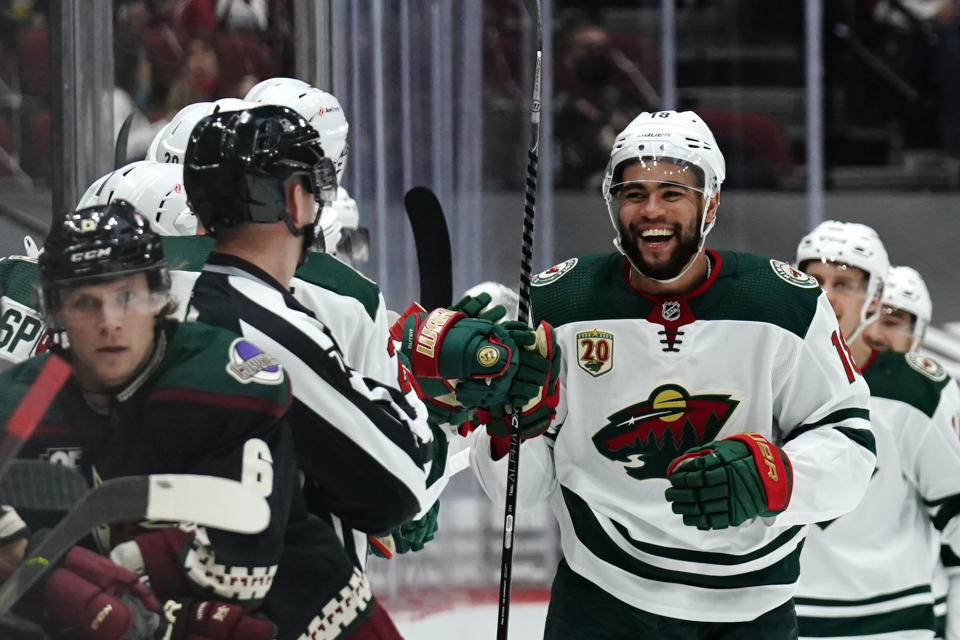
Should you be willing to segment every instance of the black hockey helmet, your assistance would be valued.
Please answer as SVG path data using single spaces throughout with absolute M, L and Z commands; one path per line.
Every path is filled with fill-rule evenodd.
M 126 200 L 113 200 L 107 204 L 88 207 L 67 214 L 49 233 L 38 257 L 38 261 L 45 314 L 49 316 L 59 308 L 61 290 L 65 288 L 114 279 L 141 272 L 145 272 L 151 291 L 169 293 L 170 283 L 160 236 L 151 229 L 146 219 Z
M 183 181 L 189 204 L 209 233 L 215 235 L 217 229 L 247 222 L 266 223 L 285 221 L 295 235 L 300 235 L 289 219 L 284 194 L 284 182 L 293 175 L 303 174 L 318 204 L 333 202 L 337 186 L 336 170 L 332 161 L 324 156 L 318 132 L 295 111 L 281 105 L 264 105 L 237 111 L 221 111 L 202 118 L 194 127 L 185 152 Z

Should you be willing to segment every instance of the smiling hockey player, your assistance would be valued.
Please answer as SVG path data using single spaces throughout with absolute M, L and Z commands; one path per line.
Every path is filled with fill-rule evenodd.
M 695 113 L 666 111 L 640 114 L 615 140 L 603 187 L 619 253 L 572 258 L 536 276 L 532 292 L 534 315 L 554 325 L 563 356 L 558 414 L 542 437 L 528 439 L 523 445 L 518 505 L 549 497 L 560 524 L 563 556 L 553 585 L 544 638 L 635 639 L 796 638 L 797 630 L 793 602 L 805 525 L 845 514 L 859 502 L 874 467 L 874 444 L 867 413 L 868 389 L 859 375 L 849 375 L 845 352 L 837 348 L 837 321 L 815 280 L 784 263 L 748 254 L 705 250 L 705 240 L 715 221 L 726 164 L 711 132 Z M 486 427 L 473 431 L 473 465 L 488 494 L 503 499 L 506 445 Z M 538 433 L 520 420 L 524 437 Z

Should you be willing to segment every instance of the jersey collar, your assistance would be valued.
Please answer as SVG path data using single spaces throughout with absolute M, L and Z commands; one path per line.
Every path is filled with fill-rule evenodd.
M 623 261 L 622 276 L 627 287 L 636 294 L 655 302 L 666 300 L 687 300 L 703 293 L 717 280 L 722 268 L 723 260 L 719 254 L 715 251 L 707 249 L 706 254 L 712 262 L 711 274 L 708 278 L 694 289 L 684 294 L 678 295 L 655 296 L 639 290 L 634 287 L 630 280 L 630 272 L 631 266 L 628 260 L 624 256 Z

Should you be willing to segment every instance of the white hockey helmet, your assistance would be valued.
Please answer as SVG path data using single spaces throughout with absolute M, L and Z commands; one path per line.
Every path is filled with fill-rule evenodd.
M 664 161 L 676 166 L 679 172 L 693 174 L 704 197 L 704 207 L 701 223 L 700 249 L 713 226 L 716 218 L 708 222 L 706 213 L 711 199 L 718 193 L 725 178 L 725 161 L 712 133 L 704 121 L 694 112 L 661 111 L 657 112 L 641 112 L 615 139 L 602 185 L 602 192 L 612 224 L 618 235 L 614 243 L 623 254 L 618 228 L 619 204 L 616 193 L 623 184 L 622 177 L 625 166 L 636 162 L 657 164 Z M 693 259 L 676 277 L 662 282 L 670 282 L 682 276 L 693 263 Z
M 359 226 L 359 212 L 355 201 L 344 187 L 338 187 L 336 199 L 330 205 L 323 208 L 320 216 L 319 223 L 323 237 L 326 252 L 349 264 L 364 262 L 369 259 L 369 229 Z
M 100 178 L 89 187 L 77 205 L 77 209 L 93 206 L 104 206 L 115 199 L 121 199 L 129 202 L 146 217 L 152 229 L 161 235 L 176 236 L 195 235 L 197 227 L 197 218 L 189 208 L 185 190 L 182 183 L 183 167 L 179 164 L 171 164 L 148 161 L 136 161 Z
M 218 111 L 228 111 L 241 110 L 255 105 L 236 98 L 225 98 L 212 102 L 200 102 L 191 104 L 184 107 L 155 135 L 148 149 L 145 159 L 158 162 L 179 164 L 183 162 L 186 149 L 193 128 L 200 119 Z
M 487 293 L 491 298 L 491 305 L 501 305 L 505 308 L 507 312 L 502 321 L 516 320 L 518 316 L 519 302 L 519 295 L 517 290 L 499 282 L 493 281 L 484 281 L 468 289 L 462 296 L 476 296 L 482 293 Z
M 891 266 L 885 280 L 881 304 L 913 314 L 915 320 L 912 335 L 913 340 L 911 350 L 915 350 L 919 347 L 932 318 L 932 301 L 927 288 L 923 279 L 915 269 L 907 266 Z
M 872 301 L 879 300 L 890 265 L 887 253 L 878 235 L 871 227 L 858 223 L 831 221 L 824 221 L 800 240 L 796 255 L 796 266 L 802 269 L 809 261 L 819 261 L 827 263 L 838 263 L 858 268 L 865 272 L 867 276 L 865 300 L 860 312 L 860 324 L 848 342 L 852 341 L 866 325 L 876 320 L 881 304 L 877 304 L 875 311 L 868 316 L 868 310 Z
M 276 77 L 262 81 L 251 88 L 244 99 L 253 102 L 284 105 L 293 109 L 306 119 L 319 133 L 321 144 L 325 155 L 333 160 L 337 171 L 338 182 L 342 180 L 349 149 L 347 139 L 349 127 L 342 107 L 335 96 L 298 79 L 282 77 Z

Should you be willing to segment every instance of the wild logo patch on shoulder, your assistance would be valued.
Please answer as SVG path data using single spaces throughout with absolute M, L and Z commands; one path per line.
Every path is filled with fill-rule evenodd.
M 531 286 L 543 286 L 551 283 L 557 280 L 570 271 L 578 264 L 578 258 L 572 258 L 547 269 L 536 275 L 531 282 Z
M 578 356 L 577 360 L 579 367 L 592 376 L 599 377 L 611 371 L 613 367 L 613 352 L 614 334 L 594 329 L 590 331 L 581 332 L 576 335 Z
M 908 352 L 905 356 L 906 361 L 910 367 L 934 381 L 938 383 L 942 381 L 948 376 L 943 366 L 933 359 L 914 352 Z
M 282 383 L 284 378 L 283 371 L 278 361 L 272 356 L 265 353 L 256 346 L 242 338 L 237 338 L 231 344 L 228 350 L 229 362 L 226 366 L 227 373 L 243 384 L 254 382 L 262 384 L 277 385 Z
M 798 287 L 808 289 L 816 288 L 820 285 L 815 278 L 801 271 L 782 261 L 771 259 L 770 264 L 775 274 L 786 282 Z

